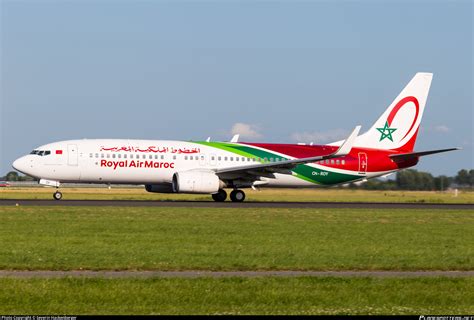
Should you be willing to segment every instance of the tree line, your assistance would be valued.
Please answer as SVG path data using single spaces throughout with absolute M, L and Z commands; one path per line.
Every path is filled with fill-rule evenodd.
M 418 171 L 413 169 L 398 171 L 394 180 L 388 179 L 372 179 L 362 184 L 351 183 L 349 187 L 354 188 L 358 188 L 370 190 L 437 190 L 442 191 L 452 187 L 461 188 L 472 189 L 474 185 L 474 169 L 469 170 L 463 169 L 459 171 L 456 176 L 452 177 L 444 176 L 446 175 L 434 176 L 427 172 Z M 19 175 L 16 171 L 12 171 L 0 178 L 1 181 L 38 181 L 34 178 L 26 175 Z
M 17 173 L 19 172 L 13 171 L 9 171 L 5 176 L 1 177 L 0 176 L 0 181 L 7 181 L 11 182 L 22 181 L 37 181 L 37 179 L 27 175 L 21 175 Z
M 395 179 L 375 179 L 369 180 L 365 183 L 359 185 L 351 184 L 350 187 L 355 188 L 359 188 L 371 190 L 429 190 L 442 191 L 451 188 L 468 189 L 472 189 L 474 185 L 474 169 L 469 170 L 463 169 L 459 171 L 456 176 L 450 177 L 445 175 L 435 176 L 427 172 L 418 171 L 414 169 L 408 169 L 397 172 Z

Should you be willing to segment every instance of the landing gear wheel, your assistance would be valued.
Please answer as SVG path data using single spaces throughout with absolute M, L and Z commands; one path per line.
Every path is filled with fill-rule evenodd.
M 230 193 L 230 197 L 233 202 L 243 202 L 245 199 L 245 193 L 241 190 L 234 190 Z
M 213 194 L 212 195 L 213 200 L 217 202 L 222 202 L 226 200 L 227 196 L 226 190 L 220 189 L 217 193 Z
M 61 200 L 62 198 L 62 193 L 58 191 L 57 191 L 53 194 L 53 198 L 56 200 Z

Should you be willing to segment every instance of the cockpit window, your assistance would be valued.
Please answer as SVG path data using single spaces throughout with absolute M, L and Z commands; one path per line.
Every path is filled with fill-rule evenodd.
M 34 155 L 45 156 L 52 154 L 50 150 L 33 150 L 30 154 Z

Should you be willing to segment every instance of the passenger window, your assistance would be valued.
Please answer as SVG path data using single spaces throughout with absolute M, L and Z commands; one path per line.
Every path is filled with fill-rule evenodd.
M 173 160 L 176 160 L 176 155 L 173 155 Z
M 329 160 L 328 159 L 324 161 L 326 162 L 324 163 L 329 164 Z
M 112 158 L 116 158 L 116 155 L 114 154 L 112 154 Z
M 145 159 L 146 159 L 146 155 L 142 155 L 142 158 Z
M 224 157 L 224 161 L 227 161 L 229 159 L 226 157 Z
M 343 160 L 341 161 L 342 165 L 345 165 L 345 160 Z
M 274 158 L 272 158 L 274 157 L 270 158 L 270 162 L 274 162 Z
M 211 159 L 213 161 L 216 159 L 214 158 L 216 157 L 212 156 Z M 192 156 L 191 155 L 191 157 L 192 157 Z
M 164 159 L 164 155 L 161 155 L 161 159 L 163 160 Z
M 236 161 L 239 161 L 239 157 L 236 157 Z
M 110 158 L 110 154 L 106 154 L 108 155 L 105 157 Z
M 334 160 L 332 158 L 331 163 L 332 164 L 334 164 Z
M 91 159 L 93 156 L 93 154 L 91 153 L 89 155 Z
M 124 159 L 127 159 L 127 154 L 124 154 Z
M 233 157 L 230 157 L 230 161 L 234 161 Z
M 218 161 L 221 161 L 221 156 L 219 156 L 218 159 Z
M 185 155 L 184 160 L 188 160 L 188 156 L 186 156 Z
M 118 158 L 121 158 L 121 154 L 118 154 Z
M 104 158 L 104 154 L 101 154 L 101 158 Z
M 340 160 L 338 158 L 336 161 L 337 166 L 338 165 L 340 164 Z

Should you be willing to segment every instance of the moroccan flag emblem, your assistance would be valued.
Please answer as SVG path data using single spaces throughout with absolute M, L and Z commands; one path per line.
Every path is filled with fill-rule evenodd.
M 380 141 L 384 140 L 386 138 L 393 142 L 393 140 L 392 133 L 398 129 L 394 128 L 390 128 L 389 125 L 388 121 L 386 121 L 385 126 L 382 128 L 377 128 L 377 129 L 381 134 Z

